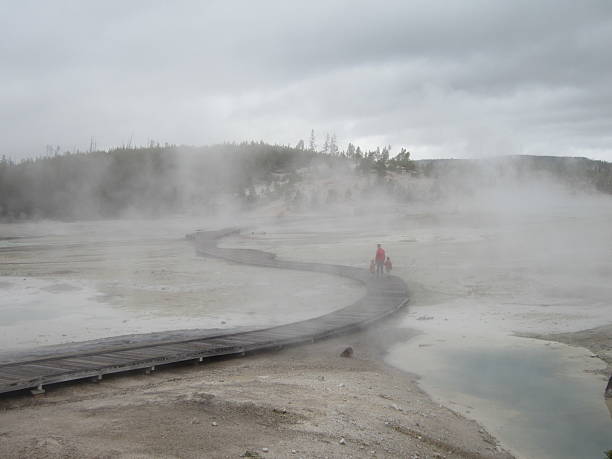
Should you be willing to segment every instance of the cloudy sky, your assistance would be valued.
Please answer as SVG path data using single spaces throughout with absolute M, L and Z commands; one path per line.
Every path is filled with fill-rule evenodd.
M 87 149 L 92 135 L 100 148 L 153 141 L 196 145 L 253 139 L 285 144 L 307 139 L 312 128 L 322 143 L 325 132 L 335 132 L 341 147 L 350 141 L 367 147 L 391 143 L 395 152 L 404 145 L 417 157 L 475 157 L 516 153 L 583 156 L 612 161 L 612 1 L 514 1 L 290 1 L 286 0 L 163 1 L 0 1 L 0 152 L 16 158 L 44 153 L 46 144 L 60 145 L 62 150 Z

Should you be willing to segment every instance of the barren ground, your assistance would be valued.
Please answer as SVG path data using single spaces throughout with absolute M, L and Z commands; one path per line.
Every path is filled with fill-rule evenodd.
M 556 341 L 573 346 L 583 347 L 588 349 L 598 358 L 607 363 L 607 368 L 601 372 L 607 376 L 612 372 L 612 324 L 600 327 L 569 333 L 540 334 L 526 335 L 536 338 L 552 341 Z
M 105 378 L 99 385 L 87 382 L 51 388 L 45 395 L 34 397 L 27 395 L 0 399 L 0 458 L 94 458 L 180 457 L 185 458 L 232 458 L 251 453 L 270 458 L 296 457 L 311 458 L 339 457 L 510 458 L 480 426 L 433 402 L 418 388 L 415 377 L 382 364 L 381 348 L 370 345 L 385 335 L 387 341 L 406 338 L 406 330 L 397 330 L 388 323 L 364 332 L 271 353 L 251 355 L 246 358 L 212 362 L 204 365 L 164 368 L 150 376 L 135 374 Z M 354 348 L 354 358 L 339 357 L 341 352 L 348 344 Z

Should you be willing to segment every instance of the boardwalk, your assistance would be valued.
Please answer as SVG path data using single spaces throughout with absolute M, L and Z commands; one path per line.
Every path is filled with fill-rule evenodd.
M 224 230 L 213 232 L 200 232 L 190 235 L 200 255 L 219 258 L 238 263 L 280 269 L 311 271 L 342 276 L 356 280 L 364 284 L 366 288 L 366 295 L 351 305 L 316 318 L 285 325 L 252 331 L 233 332 L 211 335 L 210 333 L 197 337 L 122 345 L 114 345 L 99 349 L 23 359 L 0 365 L 0 394 L 29 388 L 34 393 L 43 393 L 45 385 L 68 381 L 84 379 L 101 380 L 103 375 L 141 369 L 149 372 L 161 365 L 185 361 L 203 361 L 208 358 L 221 356 L 242 355 L 251 351 L 271 349 L 312 341 L 361 328 L 396 311 L 407 303 L 408 293 L 404 282 L 394 275 L 375 280 L 367 270 L 347 266 L 279 260 L 272 254 L 256 250 L 218 248 L 216 240 L 236 230 Z

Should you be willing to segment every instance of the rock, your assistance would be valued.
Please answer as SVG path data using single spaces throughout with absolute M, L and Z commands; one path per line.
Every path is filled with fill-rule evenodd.
M 339 442 L 341 445 L 345 445 L 346 443 L 345 439 L 343 438 L 342 437 L 339 441 Z
M 214 426 L 218 426 L 218 423 L 216 422 L 212 422 L 211 425 Z
M 342 357 L 350 358 L 353 357 L 354 353 L 354 351 L 352 347 L 350 346 L 344 349 L 340 355 Z
M 605 390 L 605 398 L 612 398 L 612 375 L 611 375 L 608 382 L 607 386 Z
M 267 447 L 263 447 L 262 450 L 262 452 L 266 453 L 270 451 L 269 450 Z
M 426 320 L 432 320 L 435 318 L 432 316 L 421 316 L 416 319 L 417 320 L 421 320 L 419 321 Z
M 200 422 L 197 418 L 193 418 L 191 421 L 191 424 L 199 424 Z
M 291 452 L 293 454 L 297 454 L 297 451 L 294 449 L 292 449 Z
M 247 450 L 239 457 L 253 457 L 258 458 L 262 456 L 255 451 Z

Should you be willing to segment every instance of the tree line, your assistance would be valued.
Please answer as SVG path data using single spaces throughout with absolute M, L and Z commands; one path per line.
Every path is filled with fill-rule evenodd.
M 338 148 L 335 135 L 327 136 L 322 150 L 316 149 L 313 130 L 310 149 L 301 141 L 294 147 L 256 142 L 228 143 L 202 147 L 163 145 L 152 142 L 147 147 L 134 147 L 126 146 L 105 151 L 92 151 L 60 154 L 57 146 L 48 148 L 48 155 L 42 158 L 26 159 L 17 163 L 4 157 L 0 161 L 0 219 L 7 220 L 37 218 L 68 219 L 117 217 L 131 211 L 152 215 L 183 211 L 194 207 L 214 210 L 220 195 L 230 195 L 249 205 L 263 194 L 278 194 L 280 174 L 288 174 L 317 162 L 367 173 L 374 172 L 381 176 L 388 170 L 410 169 L 409 153 L 404 150 L 395 158 L 389 159 L 390 146 L 366 152 L 351 144 L 343 152 Z
M 341 170 L 368 177 L 368 182 L 381 185 L 402 200 L 415 194 L 401 191 L 397 177 L 417 178 L 421 177 L 441 181 L 447 180 L 449 171 L 467 179 L 474 178 L 483 173 L 478 161 L 462 160 L 412 160 L 409 151 L 403 148 L 392 157 L 390 145 L 367 150 L 350 143 L 342 151 L 338 146 L 334 135 L 326 135 L 322 148 L 317 148 L 315 135 L 312 130 L 308 147 L 300 140 L 295 147 L 257 142 L 229 143 L 200 147 L 151 144 L 145 147 L 125 147 L 102 151 L 59 154 L 57 148 L 47 157 L 14 162 L 4 157 L 0 160 L 0 220 L 10 220 L 44 218 L 65 220 L 99 218 L 116 218 L 131 212 L 141 215 L 160 215 L 200 209 L 213 212 L 224 206 L 221 196 L 230 196 L 240 205 L 251 206 L 265 199 L 305 200 L 299 193 L 300 169 L 316 170 L 315 165 L 324 165 L 330 170 Z M 590 187 L 606 193 L 612 193 L 612 164 L 583 158 L 541 157 L 516 156 L 495 163 L 496 173 L 528 174 L 545 173 L 576 187 Z

